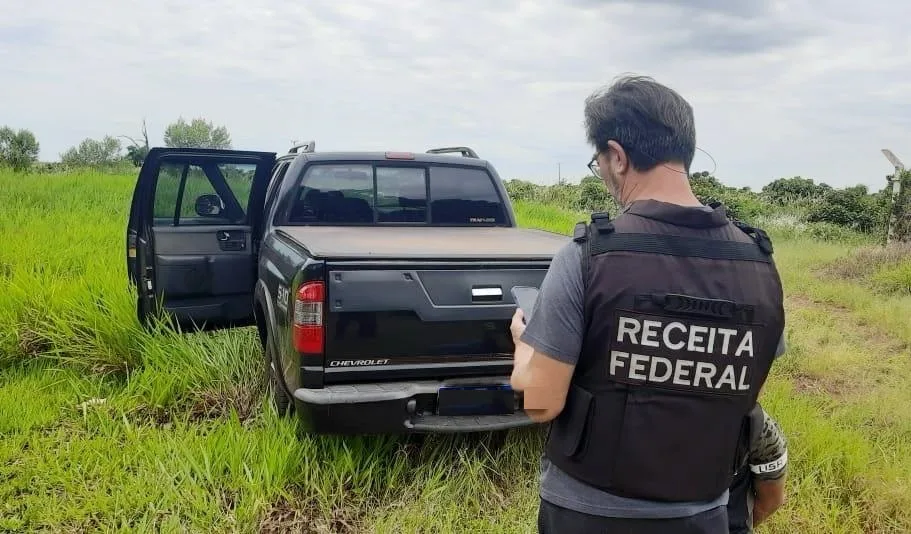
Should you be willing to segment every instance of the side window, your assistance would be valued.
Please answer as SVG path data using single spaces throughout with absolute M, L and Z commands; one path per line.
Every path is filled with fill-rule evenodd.
M 491 177 L 484 169 L 442 166 L 431 166 L 429 174 L 429 184 L 431 203 L 431 224 L 450 225 L 477 225 L 506 224 L 506 217 L 504 207 Z
M 374 196 L 373 165 L 347 164 L 323 164 L 310 166 L 303 178 L 299 194 L 290 214 L 289 222 L 301 224 L 314 223 L 354 224 L 365 224 L 374 222 L 373 202 Z
M 226 181 L 229 191 L 240 205 L 241 209 L 246 213 L 251 195 L 257 168 L 256 164 L 246 163 L 223 163 L 216 166 Z M 191 201 L 195 197 L 190 197 Z
M 154 226 L 173 225 L 176 215 L 175 211 L 178 207 L 178 195 L 180 184 L 184 178 L 184 171 L 189 170 L 186 164 L 180 163 L 163 162 L 160 166 L 155 188 L 153 211 L 153 222 Z
M 156 183 L 153 204 L 153 225 L 158 226 L 175 226 L 226 224 L 244 223 L 256 170 L 256 164 L 197 164 L 184 162 L 164 161 L 160 167 Z
M 282 161 L 284 162 L 279 162 L 271 179 L 267 190 L 264 213 L 268 214 L 272 208 L 282 181 L 290 165 L 290 161 Z
M 426 222 L 427 212 L 427 187 L 424 168 L 410 167 L 389 167 L 381 166 L 376 168 L 376 207 L 378 222 L 402 222 L 422 223 Z

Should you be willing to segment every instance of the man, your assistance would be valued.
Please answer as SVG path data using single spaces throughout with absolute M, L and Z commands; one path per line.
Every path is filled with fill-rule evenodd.
M 740 462 L 730 490 L 730 496 L 727 508 L 730 534 L 751 534 L 755 526 L 763 522 L 783 504 L 785 495 L 785 482 L 787 462 L 787 448 L 786 441 L 774 419 L 757 403 L 749 415 L 747 428 L 744 433 L 744 444 Z
M 577 226 L 574 240 L 554 257 L 526 329 L 521 311 L 514 316 L 515 364 L 511 382 L 515 390 L 523 392 L 525 410 L 535 422 L 552 422 L 541 467 L 539 532 L 727 533 L 727 492 L 736 466 L 736 450 L 744 419 L 754 404 L 775 355 L 782 350 L 783 315 L 781 282 L 771 258 L 771 243 L 762 231 L 730 223 L 722 206 L 703 206 L 691 191 L 687 174 L 696 149 L 692 107 L 674 91 L 646 77 L 625 77 L 585 100 L 586 134 L 596 153 L 588 167 L 601 178 L 623 211 L 614 221 L 594 213 L 591 225 Z

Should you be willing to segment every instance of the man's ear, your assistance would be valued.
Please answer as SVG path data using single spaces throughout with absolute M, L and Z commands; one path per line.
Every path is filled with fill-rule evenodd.
M 622 174 L 629 170 L 629 159 L 624 149 L 620 144 L 613 140 L 608 140 L 608 158 L 609 162 L 613 167 L 614 174 Z

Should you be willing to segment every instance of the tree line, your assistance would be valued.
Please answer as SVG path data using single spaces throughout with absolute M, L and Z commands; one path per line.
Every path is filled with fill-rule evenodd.
M 149 138 L 145 121 L 142 121 L 139 139 L 126 135 L 107 135 L 99 139 L 87 138 L 60 154 L 60 164 L 49 163 L 47 171 L 59 170 L 60 166 L 67 168 L 109 168 L 127 165 L 136 167 L 140 167 L 150 148 Z M 189 121 L 181 117 L 164 128 L 163 143 L 166 147 L 231 149 L 232 145 L 230 134 L 225 126 L 218 126 L 202 118 L 194 118 Z M 15 130 L 7 125 L 0 128 L 0 167 L 7 167 L 17 172 L 28 172 L 34 170 L 38 163 L 40 145 L 33 132 L 27 129 Z
M 902 186 L 895 203 L 891 203 L 891 189 L 887 187 L 877 191 L 870 191 L 866 185 L 837 188 L 799 176 L 775 179 L 757 192 L 748 187 L 737 188 L 725 185 L 709 172 L 702 171 L 691 174 L 689 179 L 695 194 L 705 204 L 721 202 L 731 217 L 750 223 L 794 225 L 813 225 L 810 229 L 814 236 L 840 238 L 840 229 L 884 238 L 890 214 L 895 216 L 895 238 L 900 241 L 911 241 L 911 172 L 904 172 L 900 178 Z M 578 184 L 562 182 L 554 185 L 541 185 L 521 180 L 510 180 L 505 183 L 510 196 L 514 200 L 540 202 L 579 212 L 607 211 L 613 215 L 617 215 L 617 209 L 601 179 L 594 176 L 585 176 Z

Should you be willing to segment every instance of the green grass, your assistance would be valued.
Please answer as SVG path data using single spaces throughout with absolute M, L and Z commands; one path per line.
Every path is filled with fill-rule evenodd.
M 424 441 L 402 438 L 313 438 L 301 435 L 295 421 L 277 416 L 264 400 L 259 346 L 251 329 L 190 335 L 140 329 L 125 272 L 124 231 L 134 177 L 87 173 L 23 176 L 0 172 L 0 526 L 0 532 L 282 532 L 533 532 L 541 428 L 490 436 L 432 436 Z M 884 272 L 903 280 L 909 264 L 905 259 L 875 268 L 834 271 L 831 265 L 867 265 L 852 253 L 864 241 L 848 236 L 817 236 L 785 228 L 775 231 L 777 259 L 787 292 L 789 351 L 776 366 L 762 402 L 782 424 L 790 440 L 789 502 L 761 532 L 875 533 L 911 531 L 911 387 L 911 294 L 882 288 Z M 520 201 L 514 206 L 522 224 L 567 233 L 587 215 Z

